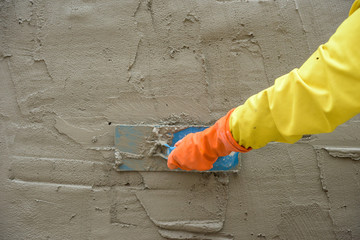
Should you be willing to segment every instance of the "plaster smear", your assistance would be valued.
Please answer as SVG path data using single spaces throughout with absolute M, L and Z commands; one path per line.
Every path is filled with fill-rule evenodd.
M 347 240 L 360 238 L 359 151 L 359 115 L 330 134 L 305 137 L 296 145 L 270 144 L 264 148 L 242 155 L 242 166 L 238 174 L 150 172 L 117 172 L 114 168 L 117 160 L 114 151 L 114 124 L 209 125 L 254 94 L 271 85 L 277 77 L 301 65 L 320 43 L 325 42 L 347 15 L 352 1 L 291 0 L 263 1 L 177 1 L 133 0 L 100 2 L 96 1 L 14 1 L 0 2 L 0 143 L 0 239 L 170 239 L 269 239 L 274 240 L 297 239 L 340 239 Z

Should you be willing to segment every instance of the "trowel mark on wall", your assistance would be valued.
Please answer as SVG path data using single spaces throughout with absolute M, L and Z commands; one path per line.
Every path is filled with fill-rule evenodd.
M 74 118 L 64 119 L 60 117 L 55 117 L 56 122 L 54 126 L 58 131 L 60 133 L 65 135 L 70 138 L 77 143 L 88 149 L 96 149 L 96 148 L 105 150 L 110 146 L 110 150 L 114 150 L 112 140 L 113 137 L 112 132 L 114 128 L 110 124 L 106 122 L 105 118 L 100 117 L 95 117 L 91 118 L 88 122 L 84 121 L 84 118 Z M 96 121 L 100 122 L 95 125 L 94 124 L 90 125 L 90 121 Z M 77 123 L 81 120 L 86 123 Z M 71 124 L 70 121 L 76 124 Z
M 23 84 L 27 86 L 32 89 L 38 85 L 48 85 L 53 83 L 53 79 L 49 72 L 48 67 L 44 59 L 39 60 L 35 60 L 31 57 L 11 57 L 9 63 L 9 68 L 11 72 L 13 80 L 18 84 Z
M 112 196 L 112 202 L 109 210 L 110 218 L 110 224 L 117 224 L 121 227 L 134 227 L 143 225 L 147 220 L 142 207 L 134 194 L 129 192 L 121 191 L 114 189 L 110 189 L 115 193 L 110 193 Z
M 209 234 L 193 233 L 182 231 L 181 231 L 161 230 L 159 230 L 160 235 L 165 238 L 167 239 L 178 240 L 197 240 L 201 239 L 212 240 L 233 240 L 234 238 L 231 234 L 219 233 L 213 234 Z
M 311 240 L 317 240 L 321 239 L 334 240 L 336 239 L 335 233 L 330 229 L 333 229 L 333 225 L 330 217 L 328 212 L 320 208 L 318 204 L 314 203 L 310 205 L 301 205 L 291 206 L 281 214 L 282 220 L 278 227 L 280 233 L 281 239 L 304 240 L 304 239 Z
M 155 123 L 164 122 L 161 124 L 177 124 L 184 123 L 188 124 L 205 123 L 208 121 L 210 110 L 207 108 L 206 99 L 202 99 L 198 100 L 190 98 L 185 98 L 173 96 L 166 96 L 151 98 L 142 97 L 141 95 L 132 93 L 134 94 L 124 94 L 120 97 L 111 99 L 111 105 L 104 111 L 104 115 L 111 121 L 116 124 L 117 123 L 126 124 L 143 122 L 141 123 Z
M 176 7 L 171 3 L 165 3 L 159 2 L 157 7 L 162 7 L 170 14 L 160 15 L 153 14 L 154 3 L 151 1 L 139 1 L 138 5 L 133 14 L 137 34 L 139 37 L 137 47 L 130 61 L 128 68 L 128 82 L 131 83 L 135 91 L 148 97 L 154 97 L 166 95 L 178 96 L 180 87 L 186 95 L 195 96 L 199 99 L 198 95 L 206 94 L 206 87 L 207 83 L 201 71 L 203 68 L 204 59 L 199 52 L 197 46 L 200 39 L 199 31 L 200 27 L 199 18 L 196 14 L 195 7 L 189 8 L 184 5 L 182 11 L 172 14 L 171 8 Z M 150 26 L 150 22 L 155 25 L 160 29 L 158 33 Z M 185 42 L 173 41 L 184 35 Z M 172 79 L 173 84 L 168 84 L 169 79 Z M 200 80 L 189 80 L 196 78 Z M 170 27 L 170 23 L 175 23 L 171 26 Z M 182 13 L 187 10 L 186 14 Z
M 16 93 L 17 102 L 23 114 L 27 115 L 46 105 L 51 105 L 55 101 L 55 97 L 52 91 L 54 87 L 54 82 L 52 76 L 51 76 L 46 63 L 45 60 L 34 60 L 31 57 L 27 58 L 12 57 L 8 63 L 12 80 L 14 84 Z
M 330 156 L 334 157 L 345 158 L 349 158 L 353 160 L 358 161 L 360 160 L 360 148 L 356 147 L 340 147 L 331 146 L 327 147 L 324 147 L 324 149 L 328 152 Z
M 177 181 L 168 180 L 166 184 L 160 184 L 151 177 L 153 174 L 144 174 L 145 183 L 149 184 L 147 189 L 137 192 L 136 195 L 151 221 L 159 228 L 159 234 L 168 239 L 195 239 L 224 240 L 233 239 L 232 235 L 218 232 L 222 230 L 224 224 L 228 198 L 228 188 L 229 176 L 226 174 L 208 174 L 198 175 L 186 173 L 180 173 L 188 176 L 187 180 L 196 178 L 201 180 L 194 182 L 189 181 L 190 186 L 178 186 Z M 177 187 L 177 190 L 173 190 L 174 183 Z
M 359 220 L 360 212 L 359 208 L 360 198 L 359 180 L 360 174 L 360 162 L 332 156 L 325 149 L 316 150 L 318 164 L 321 174 L 321 182 L 328 198 L 330 208 L 329 213 L 336 228 L 333 228 L 338 239 L 360 239 L 360 229 Z
M 230 49 L 230 53 L 235 56 L 239 56 L 242 59 L 247 58 L 241 61 L 241 69 L 255 69 L 252 71 L 259 71 L 261 68 L 265 74 L 265 77 L 269 88 L 271 85 L 270 81 L 266 72 L 264 58 L 261 47 L 259 43 L 256 39 L 253 32 L 244 33 L 245 29 L 244 29 L 236 35 L 232 40 L 231 48 Z
M 108 164 L 99 162 L 97 163 L 79 159 L 67 159 L 44 157 L 13 156 L 9 172 L 9 179 L 26 183 L 30 183 L 59 186 L 63 185 L 72 186 L 82 186 L 86 187 L 97 186 L 124 186 L 142 189 L 144 187 L 141 175 L 137 173 L 122 173 L 120 176 L 113 168 L 113 163 Z
M 195 49 L 193 50 L 188 47 L 177 48 L 164 46 L 163 50 L 166 56 L 161 52 L 153 53 L 152 51 L 153 46 L 149 45 L 144 39 L 139 41 L 139 45 L 133 61 L 130 65 L 128 71 L 128 82 L 133 86 L 134 91 L 147 97 L 172 96 L 190 96 L 198 99 L 205 96 L 207 92 L 206 65 L 205 56 Z M 168 83 L 169 79 L 173 80 L 171 84 Z M 180 87 L 182 91 L 179 91 Z

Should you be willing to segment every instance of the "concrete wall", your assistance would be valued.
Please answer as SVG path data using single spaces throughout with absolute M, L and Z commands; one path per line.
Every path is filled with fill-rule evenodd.
M 211 124 L 231 108 L 241 104 L 250 96 L 271 85 L 277 77 L 301 65 L 320 44 L 326 41 L 346 17 L 352 1 L 336 0 L 265 0 L 153 1 L 149 0 L 105 1 L 31 1 L 0 1 L 0 81 L 0 130 L 0 239 L 164 239 L 270 239 L 274 240 L 297 239 L 360 239 L 360 168 L 359 155 L 360 117 L 356 117 L 340 127 L 332 134 L 309 136 L 294 145 L 272 143 L 266 147 L 241 156 L 241 171 L 237 174 L 175 173 L 168 172 L 158 173 L 145 172 L 121 173 L 114 171 L 114 125 L 129 123 Z

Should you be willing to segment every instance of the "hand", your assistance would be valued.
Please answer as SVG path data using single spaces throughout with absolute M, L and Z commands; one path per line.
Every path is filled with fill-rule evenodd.
M 175 144 L 176 148 L 169 155 L 167 164 L 170 169 L 180 168 L 184 170 L 194 170 L 203 171 L 211 169 L 218 157 L 225 156 L 234 151 L 239 152 L 248 152 L 252 148 L 246 149 L 238 144 L 232 137 L 229 127 L 229 118 L 234 109 L 233 109 L 226 114 L 228 115 L 221 118 L 212 126 L 201 132 L 188 134 L 185 138 Z

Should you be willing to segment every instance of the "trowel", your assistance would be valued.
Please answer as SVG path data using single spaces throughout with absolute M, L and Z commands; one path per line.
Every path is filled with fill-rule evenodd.
M 171 152 L 175 149 L 175 144 L 190 133 L 194 133 L 205 130 L 207 126 L 178 126 L 164 125 L 160 126 L 152 125 L 117 125 L 115 128 L 115 154 L 116 162 L 115 166 L 117 171 L 183 171 L 181 170 L 170 170 L 167 166 L 167 158 Z M 233 152 L 227 156 L 218 158 L 212 169 L 208 170 L 212 172 L 223 171 L 229 171 L 236 172 L 239 168 L 239 153 Z

